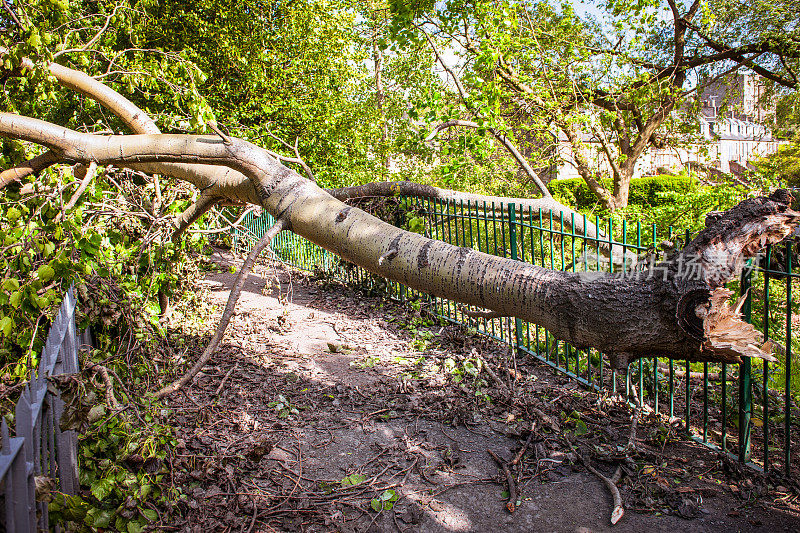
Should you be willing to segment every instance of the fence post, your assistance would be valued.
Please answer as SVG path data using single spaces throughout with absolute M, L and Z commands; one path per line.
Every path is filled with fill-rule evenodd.
M 749 357 L 744 357 L 740 365 L 739 388 L 739 461 L 744 462 L 749 462 L 751 450 L 751 428 L 752 402 L 751 361 Z M 749 290 L 751 285 L 751 270 L 746 268 L 742 271 L 740 286 L 740 296 L 747 294 L 742 310 L 743 320 L 749 323 L 751 319 L 751 298 Z
M 515 205 L 513 202 L 508 204 L 509 236 L 509 244 L 511 251 L 511 259 L 518 260 L 516 227 L 516 220 Z M 522 321 L 518 318 L 514 318 L 514 340 L 515 344 L 514 348 L 518 353 L 522 343 L 521 338 Z

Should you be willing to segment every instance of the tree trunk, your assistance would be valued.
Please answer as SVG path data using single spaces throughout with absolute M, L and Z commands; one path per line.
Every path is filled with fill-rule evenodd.
M 68 130 L 52 124 L 7 113 L 0 113 L 0 135 L 45 144 L 63 160 L 87 163 L 133 165 L 156 162 L 202 163 L 229 166 L 250 178 L 250 190 L 229 191 L 228 200 L 247 201 L 254 190 L 261 205 L 277 219 L 286 220 L 289 229 L 369 271 L 421 291 L 528 320 L 549 329 L 556 337 L 580 348 L 594 347 L 609 354 L 617 368 L 640 356 L 659 356 L 700 360 L 738 362 L 743 355 L 773 360 L 767 349 L 760 347 L 759 333 L 739 319 L 737 310 L 728 309 L 724 283 L 738 272 L 747 256 L 788 236 L 800 219 L 800 214 L 789 209 L 790 195 L 779 190 L 769 198 L 749 199 L 712 222 L 684 251 L 638 276 L 560 272 L 451 245 L 396 228 L 356 208 L 344 204 L 313 183 L 284 166 L 260 148 L 239 139 L 181 135 L 96 136 Z M 686 271 L 690 264 L 696 270 L 692 275 Z
M 613 195 L 614 209 L 625 207 L 628 205 L 629 197 L 630 183 L 634 173 L 635 163 L 630 165 L 626 162 L 619 170 L 619 174 L 614 181 L 614 193 Z

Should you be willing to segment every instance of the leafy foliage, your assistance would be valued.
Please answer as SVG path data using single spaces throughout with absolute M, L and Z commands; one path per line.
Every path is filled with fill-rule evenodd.
M 731 3 L 724 0 L 717 2 L 668 3 L 660 0 L 610 0 L 580 14 L 571 4 L 453 0 L 435 5 L 426 2 L 392 3 L 394 37 L 398 47 L 426 40 L 448 55 L 446 62 L 457 67 L 467 94 L 458 97 L 453 89 L 422 104 L 428 122 L 457 118 L 473 118 L 484 128 L 494 128 L 525 146 L 526 154 L 544 172 L 562 157 L 556 146 L 560 141 L 568 145 L 572 163 L 602 204 L 612 211 L 628 204 L 628 186 L 640 157 L 648 148 L 698 143 L 698 101 L 694 93 L 702 88 L 698 82 L 749 66 L 774 84 L 775 95 L 797 90 L 797 64 L 800 54 L 796 44 L 796 21 L 788 2 Z M 462 161 L 473 153 L 465 146 L 460 153 Z
M 763 158 L 756 164 L 759 174 L 763 176 L 768 181 L 775 184 L 796 189 L 800 188 L 800 134 L 790 144 L 780 147 L 776 153 L 768 157 Z
M 645 209 L 663 205 L 674 200 L 675 196 L 684 195 L 696 189 L 698 185 L 696 180 L 687 176 L 661 176 L 637 178 L 631 180 L 629 205 L 638 209 Z M 597 199 L 583 179 L 577 178 L 551 181 L 548 186 L 552 194 L 568 205 L 574 206 L 581 210 L 591 209 L 597 205 Z

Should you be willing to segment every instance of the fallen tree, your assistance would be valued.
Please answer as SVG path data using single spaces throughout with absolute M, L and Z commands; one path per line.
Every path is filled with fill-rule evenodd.
M 738 273 L 747 257 L 789 235 L 800 220 L 800 214 L 789 209 L 790 195 L 778 190 L 769 197 L 750 199 L 719 216 L 710 217 L 706 228 L 678 254 L 630 275 L 618 275 L 560 272 L 451 245 L 394 227 L 340 200 L 369 193 L 384 195 L 401 192 L 420 196 L 447 197 L 448 191 L 411 184 L 374 184 L 361 188 L 328 192 L 284 165 L 275 154 L 218 130 L 215 136 L 156 134 L 146 121 L 134 130 L 148 132 L 140 135 L 95 135 L 73 131 L 51 123 L 9 113 L 0 113 L 0 135 L 46 146 L 51 151 L 37 161 L 2 173 L 17 179 L 55 163 L 114 165 L 169 175 L 190 182 L 202 191 L 201 198 L 175 221 L 179 232 L 218 201 L 259 204 L 290 230 L 379 276 L 395 280 L 415 289 L 492 311 L 497 316 L 515 316 L 547 328 L 554 336 L 579 348 L 594 347 L 610 355 L 613 366 L 620 369 L 636 358 L 657 356 L 702 361 L 740 362 L 744 356 L 773 360 L 769 344 L 763 345 L 758 332 L 739 318 L 738 307 L 730 307 L 726 282 Z M 143 119 L 141 111 L 108 88 L 106 106 L 128 123 Z M 77 89 L 100 100 L 97 81 L 87 77 Z

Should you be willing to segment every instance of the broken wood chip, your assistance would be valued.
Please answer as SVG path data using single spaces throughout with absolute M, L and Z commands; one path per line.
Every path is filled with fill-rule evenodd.
M 697 316 L 702 319 L 706 340 L 702 343 L 703 350 L 722 357 L 727 362 L 737 363 L 741 361 L 741 357 L 759 358 L 770 362 L 777 362 L 777 358 L 772 355 L 772 343 L 768 341 L 764 342 L 762 333 L 757 330 L 753 325 L 743 321 L 740 312 L 741 306 L 746 295 L 741 297 L 732 309 L 728 300 L 734 292 L 725 288 L 719 288 L 713 291 L 708 302 L 697 307 L 696 312 Z

